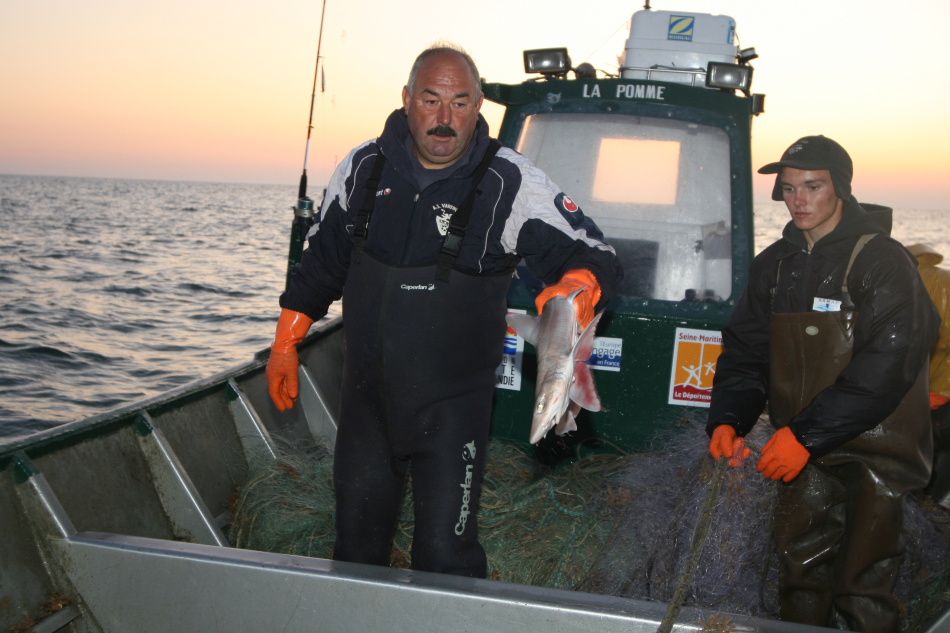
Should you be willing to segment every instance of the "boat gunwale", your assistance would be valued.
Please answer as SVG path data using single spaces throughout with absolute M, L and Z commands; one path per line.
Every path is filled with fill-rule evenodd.
M 18 453 L 25 453 L 30 456 L 42 455 L 82 441 L 93 435 L 109 434 L 136 422 L 142 413 L 157 414 L 171 405 L 194 399 L 218 389 L 226 388 L 230 378 L 239 379 L 263 369 L 270 355 L 270 348 L 265 348 L 255 353 L 250 361 L 228 368 L 208 377 L 200 378 L 150 397 L 128 403 L 84 419 L 66 423 L 21 437 L 17 437 L 6 443 L 0 443 L 0 471 L 4 470 L 16 457 Z M 301 346 L 305 346 L 312 341 L 328 336 L 342 328 L 342 315 L 326 316 L 315 324 Z

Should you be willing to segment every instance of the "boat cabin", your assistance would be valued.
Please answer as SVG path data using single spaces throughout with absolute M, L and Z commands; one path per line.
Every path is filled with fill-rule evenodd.
M 540 76 L 517 85 L 485 84 L 485 97 L 506 107 L 498 139 L 534 160 L 601 229 L 619 257 L 625 271 L 618 298 L 609 306 L 598 330 L 598 343 L 591 363 L 606 412 L 580 414 L 578 433 L 564 440 L 547 439 L 543 447 L 602 439 L 634 451 L 657 432 L 684 418 L 698 418 L 709 402 L 712 373 L 720 347 L 720 331 L 743 287 L 753 254 L 753 209 L 750 148 L 751 119 L 762 110 L 764 96 L 750 93 L 753 51 L 737 49 L 731 17 L 643 10 L 634 14 L 623 65 L 617 74 L 598 73 L 588 63 L 573 69 L 566 48 L 524 52 L 525 69 Z M 508 355 L 499 371 L 494 433 L 515 439 L 528 437 L 525 425 L 531 418 L 535 364 L 533 349 L 509 333 Z M 542 285 L 521 267 L 510 294 L 511 308 L 533 311 L 533 299 Z

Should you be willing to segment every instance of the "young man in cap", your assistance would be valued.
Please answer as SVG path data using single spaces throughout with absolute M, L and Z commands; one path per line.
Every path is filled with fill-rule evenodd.
M 748 286 L 723 332 L 724 351 L 719 358 L 707 426 L 711 455 L 738 467 L 750 453 L 743 440 L 767 405 L 774 433 L 762 449 L 756 468 L 766 478 L 781 481 L 773 531 L 780 558 L 780 615 L 783 620 L 869 632 L 897 632 L 899 609 L 892 592 L 901 558 L 902 507 L 904 495 L 927 484 L 931 466 L 932 439 L 928 412 L 927 361 L 940 321 L 909 253 L 871 220 L 851 193 L 852 161 L 841 145 L 823 136 L 807 136 L 793 143 L 778 161 L 760 168 L 759 173 L 776 174 L 772 198 L 784 201 L 791 216 L 781 238 L 753 259 Z

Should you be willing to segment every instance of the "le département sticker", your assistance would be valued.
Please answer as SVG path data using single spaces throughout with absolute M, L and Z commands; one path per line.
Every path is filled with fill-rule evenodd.
M 685 328 L 677 328 L 675 335 L 668 404 L 709 408 L 713 381 L 717 360 L 722 350 L 722 337 L 720 331 Z

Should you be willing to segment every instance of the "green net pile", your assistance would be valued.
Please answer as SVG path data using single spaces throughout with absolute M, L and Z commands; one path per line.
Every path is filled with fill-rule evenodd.
M 489 577 L 497 580 L 559 588 L 574 588 L 590 568 L 590 561 L 598 557 L 613 527 L 608 517 L 610 508 L 623 502 L 624 491 L 604 484 L 604 478 L 624 464 L 620 456 L 597 455 L 560 468 L 544 467 L 518 445 L 496 440 L 490 443 L 479 513 L 479 534 L 489 562 Z M 284 450 L 278 463 L 257 470 L 238 496 L 229 538 L 240 548 L 330 558 L 334 540 L 332 472 L 332 459 L 320 448 L 302 452 Z M 391 565 L 408 568 L 413 528 L 411 492 L 404 501 L 393 549 Z
M 521 446 L 495 439 L 490 444 L 478 520 L 480 539 L 488 558 L 490 579 L 665 602 L 670 602 L 691 556 L 696 525 L 704 520 L 708 525 L 684 604 L 723 612 L 777 618 L 778 561 L 768 535 L 777 485 L 755 472 L 754 462 L 741 469 L 726 469 L 713 504 L 706 504 L 715 470 L 706 450 L 707 436 L 695 428 L 656 442 L 658 450 L 632 454 L 593 454 L 554 467 L 542 465 Z M 330 559 L 334 543 L 332 458 L 319 446 L 308 449 L 285 449 L 277 462 L 259 468 L 237 496 L 229 537 L 236 547 Z M 907 551 L 895 592 L 906 611 L 904 631 L 923 631 L 936 616 L 950 608 L 950 514 L 924 498 L 908 499 L 904 533 Z M 412 532 L 412 500 L 406 495 L 390 561 L 393 566 L 409 568 Z M 769 430 L 756 429 L 747 438 L 752 446 L 762 446 Z

